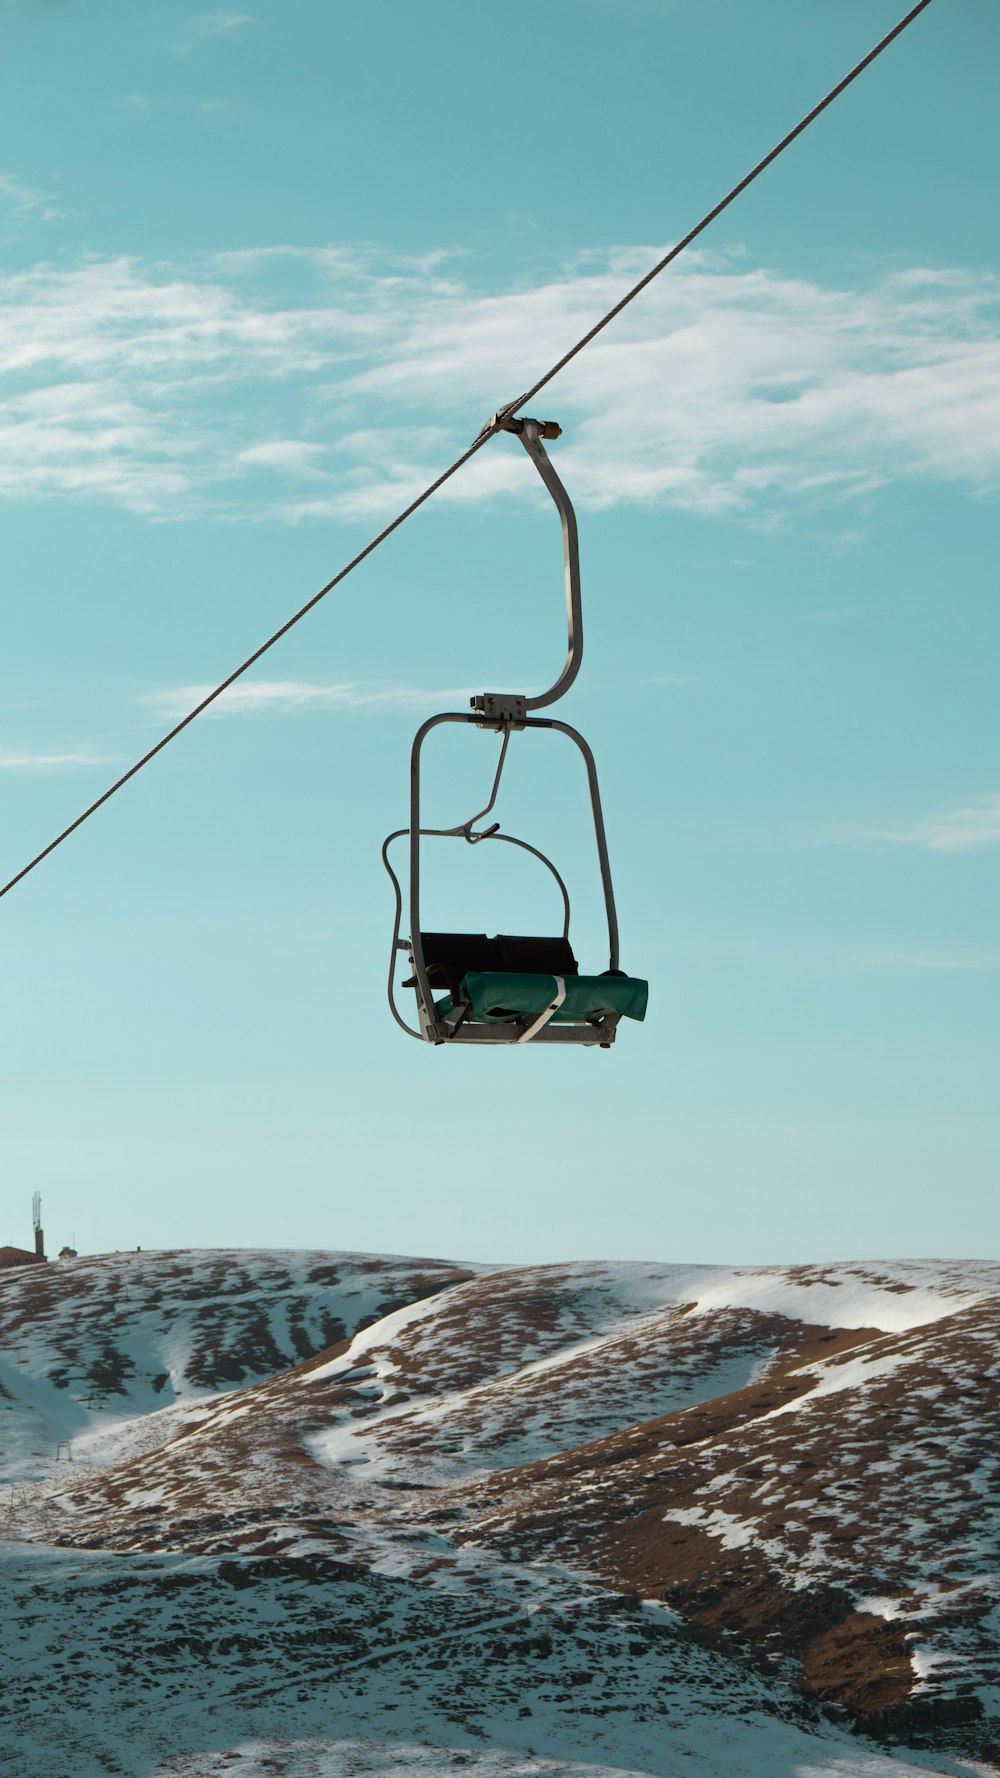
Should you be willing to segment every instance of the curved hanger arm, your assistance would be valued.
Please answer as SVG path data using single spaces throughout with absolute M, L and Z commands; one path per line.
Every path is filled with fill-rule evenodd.
M 543 436 L 559 436 L 559 428 L 553 424 L 526 418 L 520 421 L 508 421 L 505 426 L 517 430 L 521 442 L 539 473 L 559 513 L 562 529 L 568 638 L 567 655 L 562 671 L 552 687 L 544 693 L 525 699 L 525 709 L 531 711 L 550 705 L 566 693 L 578 675 L 582 661 L 583 641 L 582 604 L 577 523 L 572 503 L 541 442 Z
M 542 439 L 559 438 L 561 430 L 557 423 L 507 415 L 491 423 L 496 431 L 505 430 L 517 435 L 536 468 L 559 513 L 562 529 L 568 641 L 566 658 L 561 673 L 548 691 L 530 697 L 508 693 L 483 693 L 471 698 L 471 708 L 491 722 L 511 722 L 517 727 L 522 726 L 526 713 L 548 706 L 564 695 L 578 675 L 582 661 L 583 643 L 582 605 L 577 524 L 572 503 L 543 446 Z

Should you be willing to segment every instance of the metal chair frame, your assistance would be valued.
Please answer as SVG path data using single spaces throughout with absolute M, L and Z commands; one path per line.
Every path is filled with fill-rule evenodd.
M 554 864 L 538 848 L 499 830 L 499 822 L 477 831 L 475 824 L 493 811 L 512 733 L 543 728 L 565 734 L 582 753 L 586 769 L 608 927 L 610 972 L 619 968 L 618 926 L 596 766 L 590 746 L 576 729 L 558 719 L 529 715 L 561 698 L 576 679 L 582 661 L 583 633 L 577 527 L 572 504 L 542 445 L 542 438 L 558 437 L 561 429 L 553 423 L 500 415 L 490 423 L 491 429 L 516 433 L 535 465 L 559 513 L 562 527 L 568 639 L 567 655 L 560 675 L 547 691 L 531 698 L 520 694 L 484 693 L 471 699 L 471 712 L 446 712 L 430 717 L 419 727 L 411 748 L 409 825 L 389 835 L 382 848 L 383 863 L 394 885 L 396 908 L 388 987 L 390 1009 L 399 1025 L 409 1036 L 438 1045 L 445 1043 L 509 1044 L 526 1042 L 611 1047 L 619 1017 L 608 1013 L 586 1025 L 560 1025 L 528 1018 L 495 1024 L 468 1023 L 465 1009 L 457 1006 L 441 1016 L 436 1010 L 423 947 L 420 916 L 421 841 L 430 837 L 461 838 L 471 845 L 493 839 L 518 846 L 540 860 L 553 875 L 562 895 L 564 914 L 563 937 L 569 939 L 570 902 L 565 883 Z M 440 725 L 458 723 L 493 731 L 503 736 L 489 803 L 467 821 L 449 829 L 420 827 L 420 779 L 422 747 L 427 736 Z M 414 973 L 419 1029 L 414 1029 L 401 1015 L 395 1001 L 395 973 L 399 951 L 407 952 Z M 400 938 L 404 894 L 389 859 L 389 846 L 402 837 L 409 837 L 408 940 Z

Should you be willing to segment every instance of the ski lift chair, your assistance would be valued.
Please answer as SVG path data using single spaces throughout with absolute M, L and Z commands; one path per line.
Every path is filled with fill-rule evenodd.
M 540 440 L 560 436 L 558 425 L 499 414 L 489 429 L 515 432 L 534 462 L 560 514 L 563 536 L 569 648 L 562 672 L 552 689 L 532 699 L 519 694 L 486 693 L 471 699 L 471 713 L 451 712 L 430 717 L 417 732 L 411 752 L 409 826 L 388 836 L 381 853 L 395 891 L 396 908 L 388 992 L 393 1017 L 410 1036 L 437 1045 L 452 1043 L 519 1044 L 529 1042 L 611 1047 L 621 1018 L 644 1019 L 648 993 L 648 983 L 620 971 L 617 921 L 596 768 L 591 748 L 577 730 L 558 720 L 528 714 L 561 698 L 578 674 L 582 652 L 582 622 L 577 531 L 573 508 Z M 570 900 L 565 884 L 554 864 L 534 846 L 501 831 L 497 821 L 482 830 L 475 827 L 495 806 L 512 733 L 551 729 L 566 735 L 582 753 L 586 769 L 608 927 L 609 966 L 601 975 L 581 975 L 570 941 Z M 420 903 L 421 841 L 432 838 L 458 839 L 473 846 L 490 840 L 518 846 L 545 864 L 560 890 L 564 913 L 562 933 L 551 936 L 442 932 L 422 926 Z M 420 822 L 420 770 L 423 742 L 434 728 L 450 722 L 497 732 L 503 739 L 488 805 L 466 822 L 449 829 L 422 828 Z M 398 839 L 409 838 L 409 939 L 400 938 L 404 894 L 389 859 L 389 847 Z M 398 953 L 406 952 L 412 973 L 403 986 L 415 991 L 418 1029 L 408 1024 L 397 1008 L 395 993 Z

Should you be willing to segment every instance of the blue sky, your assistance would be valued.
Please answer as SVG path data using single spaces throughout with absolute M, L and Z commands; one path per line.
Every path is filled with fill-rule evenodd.
M 579 508 L 586 626 L 585 669 L 561 711 L 587 733 L 599 758 L 628 970 L 651 979 L 650 1017 L 607 1053 L 430 1051 L 398 1035 L 383 1000 L 392 907 L 378 846 L 404 820 L 409 740 L 423 716 L 486 688 L 535 689 L 555 677 L 563 646 L 558 528 L 513 440 L 498 439 L 244 681 L 1 905 L 0 1240 L 25 1240 L 31 1190 L 42 1190 L 49 1242 L 109 1247 L 270 1242 L 537 1260 L 599 1256 L 726 1260 L 996 1253 L 1000 948 L 996 533 L 1000 458 L 995 72 L 1000 20 L 984 0 L 940 0 L 713 230 L 547 391 L 542 407 L 565 427 L 553 454 Z M 0 688 L 0 866 L 5 879 L 318 586 L 708 208 L 901 14 L 883 0 L 563 0 L 547 5 L 266 3 L 230 10 L 5 0 L 0 144 L 0 495 L 5 540 Z M 512 752 L 505 823 L 554 851 L 577 893 L 582 966 L 604 968 L 584 807 L 568 763 L 541 738 Z M 476 852 L 431 874 L 437 926 L 544 929 L 546 887 Z M 492 763 L 492 742 L 463 734 L 434 753 L 431 809 L 448 823 L 469 814 Z

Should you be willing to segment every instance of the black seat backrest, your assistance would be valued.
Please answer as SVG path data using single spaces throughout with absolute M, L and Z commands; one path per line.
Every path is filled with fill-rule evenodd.
M 464 976 L 471 971 L 539 974 L 578 975 L 578 966 L 568 939 L 504 935 L 493 938 L 477 934 L 421 932 L 421 940 L 429 985 L 433 988 L 447 988 L 453 1003 L 457 1006 L 461 998 L 460 986 Z M 403 985 L 410 987 L 417 986 L 415 975 Z
M 421 932 L 421 939 L 430 987 L 447 987 L 454 1005 L 459 1003 L 461 981 L 468 971 L 492 971 L 503 969 L 498 941 L 481 934 Z
M 500 934 L 497 941 L 501 957 L 501 968 L 507 972 L 534 974 L 552 974 L 577 976 L 579 970 L 569 940 L 563 937 L 533 937 Z

